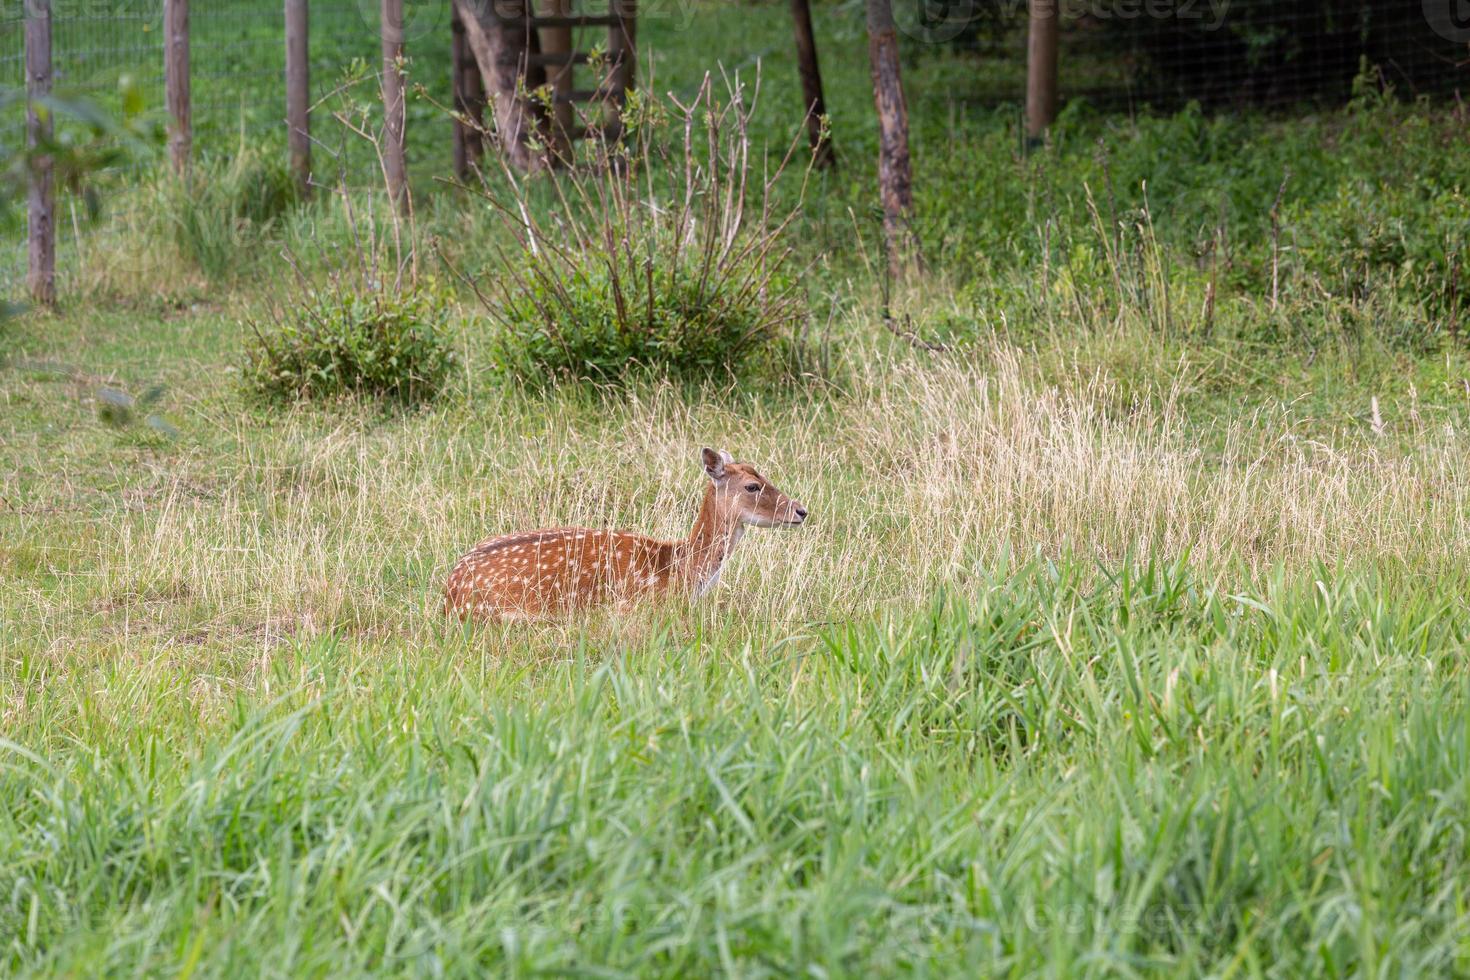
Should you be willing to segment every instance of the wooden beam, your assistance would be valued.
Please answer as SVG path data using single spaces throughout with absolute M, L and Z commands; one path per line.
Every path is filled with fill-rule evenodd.
M 608 133 L 611 138 L 620 138 L 622 134 L 622 110 L 626 103 L 627 94 L 637 87 L 636 31 L 637 0 L 610 0 L 610 12 L 615 22 L 609 26 L 607 52 L 611 67 L 608 86 L 598 86 L 609 88 L 608 101 Z
M 1034 143 L 1040 142 L 1057 115 L 1058 32 L 1059 12 L 1057 0 L 1031 0 L 1028 39 L 1028 76 L 1026 106 L 1028 139 Z
M 311 168 L 311 153 L 309 111 L 309 23 L 308 0 L 284 0 L 286 53 L 285 70 L 286 101 L 290 166 L 296 178 L 300 193 L 304 196 L 308 193 Z
M 164 0 L 164 45 L 166 102 L 170 121 L 168 139 L 170 158 L 176 172 L 182 174 L 189 170 L 192 150 L 190 73 L 189 0 Z
M 502 23 L 508 27 L 523 29 L 528 25 L 537 28 L 570 28 L 600 26 L 613 26 L 618 24 L 618 15 L 572 15 L 559 14 L 527 17 L 515 16 L 503 19 Z
M 541 11 L 545 16 L 534 19 L 541 24 L 538 28 L 542 51 L 529 57 L 528 65 L 546 67 L 547 81 L 553 93 L 549 138 L 554 159 L 569 163 L 572 158 L 572 133 L 576 119 L 572 103 L 574 80 L 573 65 L 587 63 L 588 57 L 585 53 L 573 51 L 572 27 L 545 22 L 566 19 L 571 10 L 571 0 L 541 0 Z
M 528 64 L 535 66 L 551 67 L 589 64 L 590 56 L 587 52 L 571 51 L 565 51 L 548 47 L 547 31 L 541 31 L 543 51 L 537 54 L 533 54 L 528 57 Z
M 572 90 L 565 93 L 557 93 L 555 101 L 559 104 L 572 104 L 580 102 L 592 102 L 608 100 L 620 94 L 620 90 L 612 84 L 607 84 L 596 89 L 578 90 Z
M 464 123 L 456 120 L 454 124 L 453 160 L 455 173 L 461 178 L 468 177 L 483 151 L 483 133 L 485 100 L 483 85 L 478 66 L 466 40 L 464 25 L 457 8 L 452 8 L 451 19 L 452 40 L 451 59 L 453 102 L 455 110 L 470 122 Z
M 384 175 L 389 195 L 400 210 L 406 210 L 409 205 L 405 153 L 406 109 L 404 83 L 399 66 L 404 50 L 403 0 L 381 0 L 381 15 L 380 28 L 382 57 L 381 86 L 384 111 L 384 131 L 381 152 Z
M 25 60 L 27 103 L 27 145 L 31 151 L 28 194 L 28 289 L 33 302 L 46 306 L 54 306 L 56 301 L 55 274 L 55 210 L 54 164 L 50 156 L 34 152 L 44 143 L 49 141 L 52 131 L 50 112 L 40 109 L 38 102 L 50 93 L 52 80 L 52 29 L 50 0 L 25 0 Z

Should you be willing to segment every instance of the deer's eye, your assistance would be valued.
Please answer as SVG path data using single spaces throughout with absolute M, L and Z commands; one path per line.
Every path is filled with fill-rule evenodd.
M 760 489 L 760 485 L 756 483 L 751 483 L 744 486 L 745 491 L 751 493 L 757 493 Z

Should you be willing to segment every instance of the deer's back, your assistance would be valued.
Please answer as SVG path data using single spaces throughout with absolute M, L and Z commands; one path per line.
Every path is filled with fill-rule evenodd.
M 481 542 L 459 559 L 451 572 L 445 588 L 446 610 L 463 618 L 532 618 L 557 614 L 610 601 L 620 601 L 667 589 L 671 583 L 673 544 L 630 532 L 575 528 L 558 528 L 496 536 Z

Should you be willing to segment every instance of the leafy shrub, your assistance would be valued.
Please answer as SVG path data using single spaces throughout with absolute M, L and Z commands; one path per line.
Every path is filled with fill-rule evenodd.
M 649 267 L 642 281 L 626 281 L 596 265 L 574 271 L 571 280 L 556 279 L 561 270 L 541 267 L 529 273 L 527 288 L 504 303 L 499 313 L 505 328 L 496 337 L 495 348 L 500 368 L 521 377 L 615 380 L 642 366 L 676 376 L 693 377 L 743 371 L 760 352 L 768 351 L 786 337 L 785 328 L 802 314 L 785 282 L 768 283 L 778 295 L 765 301 L 728 285 L 760 278 L 761 270 L 731 266 L 720 270 L 724 290 L 709 282 L 699 262 L 686 255 Z M 673 250 L 665 246 L 658 254 L 668 256 Z
M 391 292 L 387 290 L 357 291 L 329 288 L 307 292 L 289 320 L 264 331 L 255 326 L 255 344 L 247 349 L 246 382 L 252 391 L 276 401 L 360 394 L 406 403 L 421 402 L 439 393 L 457 360 L 448 343 L 449 306 L 443 293 L 428 285 Z
M 660 104 L 634 98 L 625 117 L 631 136 L 617 147 L 589 150 L 604 155 L 568 171 L 551 170 L 536 181 L 487 182 L 484 193 L 515 242 L 476 287 L 498 329 L 493 345 L 499 370 L 534 385 L 584 379 L 616 383 L 642 371 L 683 378 L 789 372 L 807 313 L 783 233 L 800 208 L 775 209 L 771 193 L 784 165 L 764 179 L 752 175 L 746 125 L 752 110 L 737 88 L 723 104 L 712 97 L 707 78 L 696 99 L 681 109 L 682 146 L 664 147 L 656 136 L 667 120 Z

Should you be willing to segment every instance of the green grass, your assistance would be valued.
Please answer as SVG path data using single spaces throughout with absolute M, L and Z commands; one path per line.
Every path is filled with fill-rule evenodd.
M 411 410 L 352 398 L 271 408 L 241 393 L 247 324 L 287 304 L 285 251 L 310 282 L 355 253 L 343 201 L 264 208 L 269 146 L 199 166 L 220 184 L 197 201 L 152 178 L 111 190 L 109 223 L 74 242 L 61 313 L 0 322 L 0 972 L 21 975 L 1271 975 L 1470 974 L 1470 603 L 1470 370 L 1459 269 L 1470 166 L 1460 111 L 1364 96 L 1350 108 L 1291 118 L 1066 114 L 1043 152 L 1021 154 L 1013 114 L 969 102 L 1004 71 L 939 52 L 907 62 L 926 276 L 886 294 L 874 271 L 873 129 L 863 38 L 853 8 L 821 5 L 817 21 L 842 169 L 814 180 L 791 239 L 831 373 L 794 384 L 636 382 L 619 391 L 571 385 L 526 391 L 497 377 L 492 322 L 462 289 L 448 329 L 457 363 L 441 397 Z M 439 589 L 456 555 L 489 533 L 572 523 L 683 535 L 695 510 L 701 445 L 726 447 L 811 508 L 803 529 L 748 534 L 715 594 L 549 624 L 468 628 L 442 617 Z M 690 93 L 714 45 L 744 74 L 762 57 L 765 98 L 752 123 L 756 148 L 785 147 L 798 107 L 783 10 L 719 4 L 641 26 L 658 88 Z M 437 169 L 421 156 L 414 244 L 424 274 L 495 275 L 502 223 L 427 180 Z M 140 396 L 161 385 L 157 424 L 104 418 L 109 388 Z M 381 259 L 390 237 L 381 204 L 365 189 L 349 202 Z M 884 305 L 917 332 L 955 345 L 942 355 L 916 350 L 883 328 Z M 1289 166 L 1275 235 L 1269 212 Z
M 530 657 L 451 637 L 428 647 L 330 637 L 208 657 L 185 646 L 86 661 L 26 656 L 12 670 L 26 695 L 10 709 L 30 748 L 6 742 L 4 919 L 12 967 L 66 972 L 405 973 L 869 974 L 895 972 L 1440 973 L 1466 969 L 1465 868 L 1470 729 L 1460 657 L 1464 619 L 1425 593 L 1385 604 L 1373 581 L 1336 576 L 1239 598 L 1208 590 L 1179 568 L 1126 568 L 1119 583 L 1086 589 L 1067 570 L 1040 564 L 998 569 L 971 599 L 875 625 L 824 628 L 786 643 L 723 647 L 696 633 L 613 646 L 574 643 Z M 76 677 L 72 690 L 39 689 L 57 670 Z
M 1454 973 L 1470 968 L 1466 822 L 1470 715 L 1465 667 L 1466 444 L 1437 430 L 1466 425 L 1463 404 L 1383 398 L 1381 436 L 1359 419 L 1291 415 L 1297 395 L 1312 390 L 1342 408 L 1368 390 L 1351 384 L 1339 399 L 1310 367 L 1288 374 L 1271 411 L 1187 420 L 1143 403 L 1109 421 L 1116 394 L 1015 364 L 1000 346 L 965 368 L 872 350 L 846 393 L 770 396 L 650 387 L 629 400 L 568 390 L 535 397 L 483 387 L 483 343 L 468 333 L 462 386 L 434 409 L 390 414 L 349 402 L 277 416 L 246 410 L 230 372 L 243 334 L 233 319 L 201 311 L 165 319 L 145 311 L 20 324 L 4 379 L 0 540 L 0 758 L 0 934 L 7 968 L 20 973 L 709 973 Z M 733 447 L 813 508 L 812 527 L 750 535 L 716 598 L 542 627 L 465 630 L 440 616 L 436 590 L 457 550 L 491 530 L 577 520 L 680 534 L 698 483 L 691 453 L 704 439 Z M 96 419 L 95 385 L 162 384 L 177 439 Z M 1193 442 L 1228 428 L 1202 469 Z

